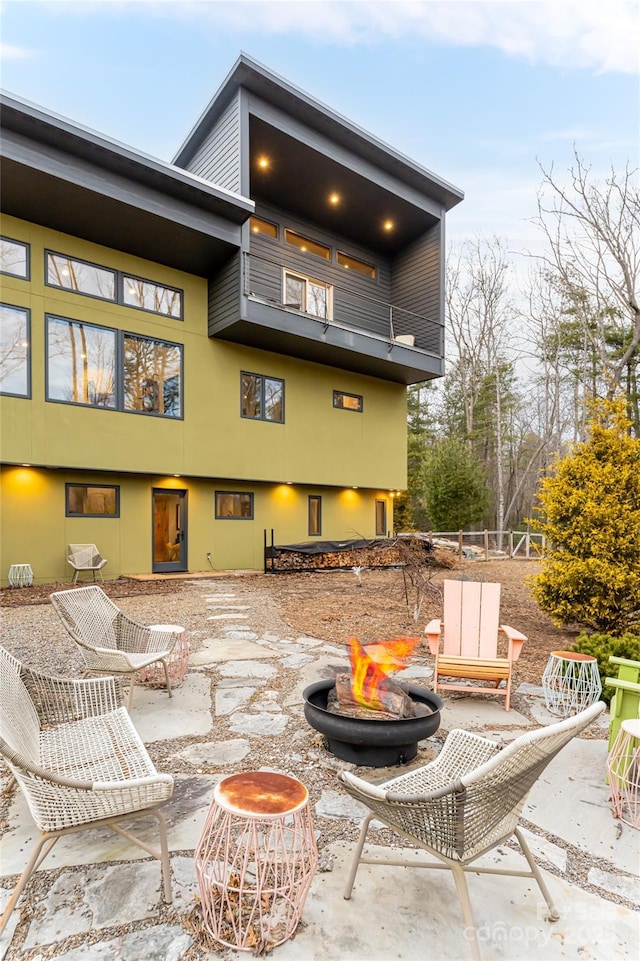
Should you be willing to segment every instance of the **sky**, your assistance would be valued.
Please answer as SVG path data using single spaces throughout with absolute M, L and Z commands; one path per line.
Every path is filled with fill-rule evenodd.
M 540 248 L 541 235 L 533 224 L 542 167 L 565 177 L 576 150 L 597 178 L 640 162 L 640 4 L 634 2 L 575 0 L 428 0 L 424 2 L 345 0 L 338 2 L 250 0 L 165 0 L 102 0 L 12 0 L 0 3 L 1 85 L 7 91 L 148 154 L 170 161 L 240 54 L 245 53 L 400 152 L 465 192 L 465 200 L 447 216 L 448 241 L 454 245 L 479 236 L 501 236 L 515 258 Z

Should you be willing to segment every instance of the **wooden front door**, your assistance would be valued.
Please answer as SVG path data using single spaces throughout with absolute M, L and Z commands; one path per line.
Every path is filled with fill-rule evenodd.
M 187 560 L 187 490 L 153 489 L 153 558 L 152 569 L 153 573 L 174 572 L 184 572 L 188 571 Z

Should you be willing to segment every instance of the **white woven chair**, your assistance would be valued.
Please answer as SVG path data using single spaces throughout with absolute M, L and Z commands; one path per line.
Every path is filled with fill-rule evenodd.
M 92 573 L 94 583 L 96 579 L 96 573 L 99 574 L 101 581 L 105 581 L 102 574 L 102 568 L 109 562 L 101 556 L 95 544 L 69 544 L 67 548 L 67 560 L 74 570 L 72 581 L 75 585 L 78 582 L 79 574 L 86 571 Z
M 419 845 L 438 858 L 438 862 L 409 862 L 412 866 L 451 870 L 460 902 L 473 959 L 480 957 L 465 872 L 498 874 L 535 879 L 547 903 L 550 920 L 557 920 L 559 915 L 539 869 L 518 826 L 519 817 L 530 789 L 554 756 L 575 736 L 591 724 L 604 708 L 604 703 L 598 702 L 575 716 L 523 735 L 501 749 L 499 745 L 476 734 L 457 729 L 450 732 L 438 757 L 431 763 L 379 784 L 372 784 L 345 770 L 339 776 L 347 791 L 367 806 L 371 812 L 364 819 L 343 896 L 350 899 L 359 863 L 410 866 L 400 857 L 369 857 L 362 854 L 369 825 L 373 817 L 381 820 L 415 845 Z M 478 867 L 472 862 L 513 835 L 517 838 L 530 870 L 524 871 Z
M 130 710 L 137 672 L 157 662 L 163 664 L 168 694 L 172 696 L 170 677 L 167 662 L 180 632 L 147 628 L 130 619 L 112 602 L 98 585 L 91 586 L 52 593 L 50 599 L 61 620 L 71 637 L 79 646 L 86 665 L 85 674 L 104 673 L 115 675 L 126 675 L 131 679 L 127 707 Z
M 122 682 L 117 677 L 69 680 L 42 675 L 27 668 L 0 646 L 0 753 L 23 791 L 33 818 L 40 831 L 40 838 L 14 889 L 0 921 L 0 935 L 31 875 L 40 865 L 61 836 L 85 829 L 106 826 L 161 860 L 165 901 L 172 901 L 168 847 L 164 817 L 158 806 L 171 797 L 173 790 L 173 777 L 157 772 L 122 702 Z M 150 814 L 158 820 L 161 846 L 159 852 L 121 827 L 121 822 Z

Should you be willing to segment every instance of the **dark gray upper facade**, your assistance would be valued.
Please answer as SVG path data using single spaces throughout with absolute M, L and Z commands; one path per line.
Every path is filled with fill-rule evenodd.
M 174 159 L 174 164 L 227 189 L 250 197 L 256 204 L 255 216 L 266 222 L 273 234 L 254 233 L 249 222 L 243 227 L 242 246 L 210 282 L 209 335 L 409 384 L 443 374 L 444 270 L 444 213 L 462 199 L 463 193 L 374 138 L 242 54 Z M 320 305 L 301 301 L 309 289 L 322 299 Z M 371 274 L 344 267 L 355 262 Z

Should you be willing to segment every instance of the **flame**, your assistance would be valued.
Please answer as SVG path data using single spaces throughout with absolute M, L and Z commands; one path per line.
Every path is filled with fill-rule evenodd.
M 381 697 L 385 681 L 391 672 L 405 667 L 407 658 L 412 654 L 420 639 L 416 637 L 403 637 L 368 645 L 362 645 L 356 637 L 347 639 L 350 645 L 351 679 L 352 692 L 356 701 L 364 707 L 377 710 L 384 710 L 384 704 Z

